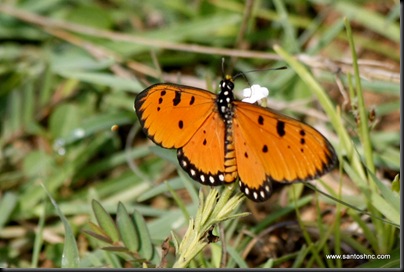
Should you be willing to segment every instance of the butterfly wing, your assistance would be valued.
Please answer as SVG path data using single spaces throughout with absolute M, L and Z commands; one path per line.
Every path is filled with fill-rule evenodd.
M 181 166 L 193 179 L 205 185 L 220 185 L 226 182 L 233 182 L 237 176 L 237 172 L 226 173 L 225 168 L 225 126 L 223 121 L 217 111 L 213 111 L 185 146 L 177 150 L 178 159 Z
M 140 122 L 146 135 L 157 144 L 165 148 L 178 148 L 185 145 L 211 114 L 215 107 L 215 101 L 216 95 L 202 89 L 167 83 L 153 85 L 138 94 L 135 100 L 135 109 Z
M 263 201 L 269 198 L 272 190 L 271 185 L 272 181 L 288 183 L 313 179 L 324 174 L 333 168 L 337 161 L 336 155 L 332 146 L 324 136 L 312 127 L 296 120 L 265 108 L 235 100 L 235 106 L 233 122 L 234 143 L 236 147 L 236 157 L 241 190 L 251 199 L 257 201 Z
M 195 180 L 207 185 L 219 185 L 225 182 L 230 182 L 234 181 L 237 175 L 235 172 L 225 174 L 225 167 L 224 163 L 225 159 L 225 128 L 224 123 L 219 114 L 216 107 L 216 95 L 207 91 L 201 89 L 179 85 L 178 84 L 156 84 L 146 89 L 137 96 L 135 102 L 135 107 L 137 115 L 145 132 L 149 138 L 159 145 L 165 148 L 177 148 L 177 157 L 182 168 Z

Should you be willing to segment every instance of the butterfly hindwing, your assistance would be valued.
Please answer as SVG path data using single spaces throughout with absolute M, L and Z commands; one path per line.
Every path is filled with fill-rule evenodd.
M 283 115 L 261 107 L 239 101 L 234 101 L 235 108 L 233 122 L 234 143 L 236 147 L 236 157 L 241 189 L 248 197 L 254 200 L 262 201 L 270 197 L 271 191 L 271 185 L 272 181 L 288 183 L 313 179 L 329 171 L 335 164 L 337 160 L 335 153 L 330 143 L 316 130 L 310 126 Z
M 187 144 L 178 150 L 177 153 L 178 159 L 181 166 L 193 179 L 205 185 L 222 185 L 225 181 L 225 169 L 224 162 L 225 158 L 224 149 L 225 129 L 224 124 L 216 110 L 209 115 L 209 116 L 196 132 Z
M 216 97 L 214 94 L 204 90 L 174 84 L 165 83 L 152 85 L 137 95 L 135 102 L 135 107 L 138 118 L 146 134 L 157 144 L 165 148 L 178 148 L 184 146 L 201 126 L 213 111 L 215 106 L 214 102 Z

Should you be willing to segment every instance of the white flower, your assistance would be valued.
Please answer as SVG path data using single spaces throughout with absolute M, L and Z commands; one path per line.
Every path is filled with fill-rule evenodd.
M 245 88 L 243 91 L 243 95 L 244 99 L 242 99 L 243 102 L 252 103 L 254 103 L 259 100 L 268 96 L 269 92 L 269 90 L 265 87 L 261 87 L 260 85 L 254 84 L 256 85 L 253 85 L 249 88 Z

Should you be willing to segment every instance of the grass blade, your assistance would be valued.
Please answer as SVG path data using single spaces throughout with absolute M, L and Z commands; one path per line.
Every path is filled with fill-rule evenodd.
M 78 268 L 80 260 L 78 248 L 76 243 L 76 239 L 71 228 L 69 223 L 56 202 L 51 195 L 44 185 L 42 185 L 45 192 L 46 192 L 63 224 L 65 232 L 65 237 L 63 249 L 62 262 L 62 268 Z

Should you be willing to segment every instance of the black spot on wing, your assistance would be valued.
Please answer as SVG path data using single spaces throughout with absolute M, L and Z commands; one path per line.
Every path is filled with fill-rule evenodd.
M 302 145 L 304 145 L 306 142 L 304 138 L 306 134 L 304 130 L 305 129 L 301 129 L 299 132 L 300 136 L 301 134 L 300 143 Z
M 181 101 L 181 92 L 179 91 L 175 91 L 175 96 L 173 100 L 173 106 L 177 106 Z
M 195 97 L 193 96 L 192 96 L 190 101 L 189 104 L 189 105 L 193 105 L 195 101 Z
M 261 125 L 265 124 L 264 123 L 264 118 L 260 115 L 258 118 L 258 123 Z
M 283 137 L 284 136 L 286 132 L 285 131 L 285 123 L 282 121 L 280 121 L 278 120 L 276 125 L 277 133 L 280 137 Z

